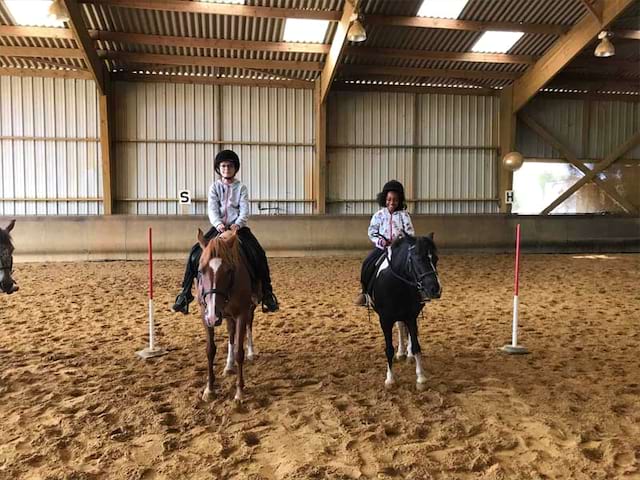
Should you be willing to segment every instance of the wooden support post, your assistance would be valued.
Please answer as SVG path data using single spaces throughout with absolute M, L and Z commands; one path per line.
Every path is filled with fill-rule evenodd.
M 315 201 L 315 214 L 322 215 L 326 213 L 326 113 L 327 102 L 322 100 L 322 86 L 321 77 L 316 80 L 316 87 L 314 93 L 315 131 L 315 155 L 313 173 L 313 194 Z
M 513 112 L 513 86 L 508 86 L 503 89 L 501 93 L 500 104 L 500 122 L 499 141 L 500 149 L 498 159 L 498 169 L 499 173 L 498 186 L 498 191 L 500 210 L 501 213 L 511 213 L 511 205 L 505 203 L 505 191 L 513 189 L 513 172 L 503 167 L 502 158 L 508 153 L 514 150 L 515 143 L 516 123 L 516 117 Z
M 111 140 L 112 140 L 112 124 L 111 117 L 113 109 L 110 103 L 112 100 L 112 95 L 99 95 L 100 123 L 100 142 L 102 163 L 103 187 L 103 193 L 104 215 L 111 215 L 113 212 L 113 185 L 112 181 L 114 170 Z

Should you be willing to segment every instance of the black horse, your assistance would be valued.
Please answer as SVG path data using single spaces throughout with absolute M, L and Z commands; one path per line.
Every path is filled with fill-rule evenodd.
M 369 290 L 369 294 L 374 310 L 378 313 L 385 340 L 388 367 L 385 386 L 390 387 L 395 383 L 392 368 L 394 353 L 392 338 L 393 325 L 397 322 L 403 322 L 409 333 L 411 352 L 415 358 L 418 389 L 427 381 L 422 369 L 418 333 L 417 318 L 427 300 L 440 298 L 441 288 L 436 268 L 438 260 L 436 248 L 432 233 L 425 237 L 417 237 L 405 236 L 394 242 L 386 253 L 386 259 L 381 265 L 379 271 Z
M 19 288 L 15 283 L 12 277 L 13 257 L 13 252 L 14 248 L 11 241 L 10 233 L 15 224 L 15 220 L 11 220 L 11 221 L 6 229 L 0 228 L 0 292 L 10 294 L 18 290 Z

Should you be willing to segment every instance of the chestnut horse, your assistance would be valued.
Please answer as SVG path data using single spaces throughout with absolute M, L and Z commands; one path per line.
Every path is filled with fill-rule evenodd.
M 213 366 L 216 350 L 214 335 L 214 326 L 219 325 L 226 318 L 229 337 L 229 347 L 225 374 L 233 372 L 233 359 L 237 368 L 237 376 L 235 400 L 240 403 L 243 399 L 244 380 L 243 365 L 245 357 L 244 346 L 245 337 L 248 336 L 248 356 L 251 361 L 253 356 L 252 327 L 255 309 L 260 300 L 258 293 L 260 288 L 253 291 L 251 277 L 246 261 L 241 252 L 240 242 L 235 232 L 227 231 L 207 242 L 202 231 L 198 229 L 198 240 L 202 249 L 197 280 L 198 301 L 201 307 L 201 315 L 207 338 L 208 380 L 202 396 L 204 401 L 212 401 L 215 376 Z

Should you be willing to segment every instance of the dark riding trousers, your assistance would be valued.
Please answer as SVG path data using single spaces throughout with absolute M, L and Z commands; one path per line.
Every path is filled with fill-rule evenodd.
M 236 232 L 240 241 L 240 246 L 242 253 L 247 260 L 250 273 L 252 277 L 252 281 L 260 280 L 262 284 L 263 293 L 271 292 L 271 282 L 269 269 L 266 254 L 256 238 L 248 227 L 243 227 Z M 197 277 L 199 262 L 202 251 L 199 243 L 195 243 L 192 247 L 188 258 L 184 277 L 182 285 L 184 291 L 190 291 L 194 280 Z M 204 236 L 207 242 L 216 237 L 220 232 L 213 226 Z
M 363 262 L 361 270 L 361 282 L 364 293 L 370 293 L 375 273 L 379 265 L 379 261 L 385 255 L 385 250 L 374 248 L 368 255 Z

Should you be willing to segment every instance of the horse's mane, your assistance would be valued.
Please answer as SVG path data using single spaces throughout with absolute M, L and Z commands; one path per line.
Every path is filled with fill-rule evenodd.
M 213 258 L 220 258 L 223 263 L 229 263 L 234 269 L 240 264 L 241 260 L 240 251 L 237 239 L 230 246 L 228 241 L 219 237 L 215 237 L 209 241 L 202 254 L 201 259 L 201 264 L 208 263 Z
M 410 245 L 415 245 L 419 244 L 422 246 L 426 247 L 427 250 L 435 253 L 437 252 L 437 248 L 432 238 L 428 236 L 412 236 L 407 234 L 394 240 L 391 247 L 396 247 L 401 245 L 402 243 L 406 242 Z

